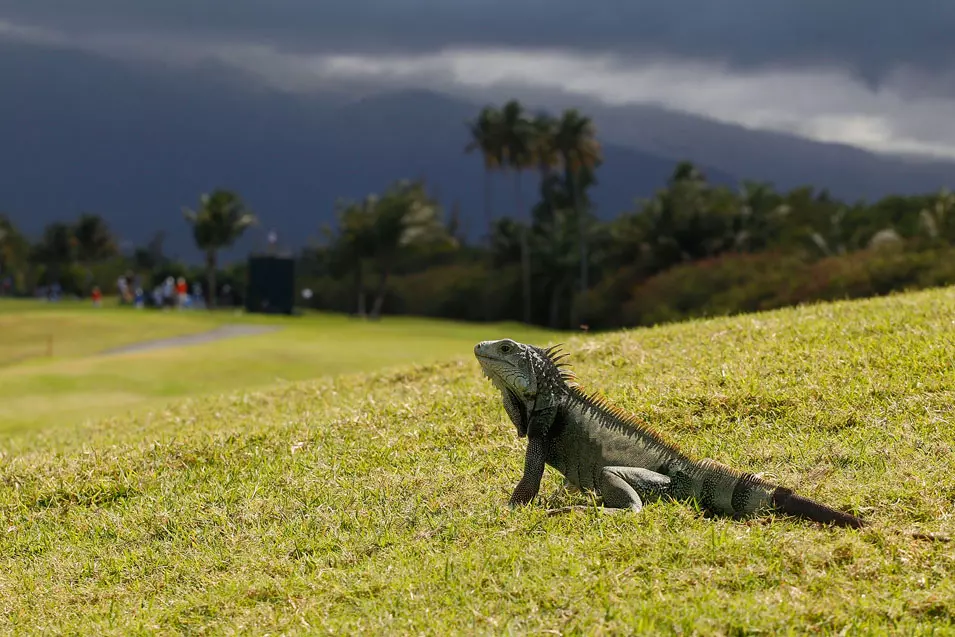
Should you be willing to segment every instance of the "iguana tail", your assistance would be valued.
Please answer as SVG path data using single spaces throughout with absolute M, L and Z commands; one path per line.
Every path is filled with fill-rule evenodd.
M 704 459 L 678 476 L 675 491 L 694 495 L 704 507 L 714 511 L 737 516 L 746 516 L 774 511 L 817 522 L 858 528 L 865 525 L 864 521 L 850 514 L 796 494 L 790 489 L 767 481 L 752 473 L 738 471 L 711 459 Z
M 814 521 L 848 527 L 861 528 L 866 524 L 863 520 L 846 512 L 840 511 L 818 502 L 795 494 L 792 490 L 785 487 L 778 486 L 772 492 L 770 497 L 773 507 L 780 512 Z

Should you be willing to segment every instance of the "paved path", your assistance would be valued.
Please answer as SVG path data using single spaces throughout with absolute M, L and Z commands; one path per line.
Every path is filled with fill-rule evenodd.
M 119 354 L 185 346 L 205 343 L 232 337 L 254 335 L 275 331 L 280 328 L 276 326 L 252 325 L 227 325 L 215 329 L 200 333 L 147 341 L 123 346 L 100 352 L 101 355 Z

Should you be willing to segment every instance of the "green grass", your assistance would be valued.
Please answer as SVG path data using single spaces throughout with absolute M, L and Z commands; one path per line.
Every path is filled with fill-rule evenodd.
M 83 310 L 68 306 L 64 308 L 36 308 L 12 302 L 0 303 L 0 369 L 14 364 L 51 358 L 59 359 L 80 356 L 149 339 L 183 335 L 205 330 L 214 325 L 208 320 L 198 320 L 194 317 L 165 313 L 151 312 L 129 320 L 131 311 L 109 309 Z
M 955 634 L 955 545 L 918 540 L 896 529 L 955 533 L 955 321 L 955 289 L 569 339 L 567 347 L 580 380 L 663 431 L 688 451 L 746 469 L 872 520 L 870 530 L 832 529 L 784 517 L 741 521 L 707 518 L 679 503 L 652 504 L 638 514 L 579 513 L 548 517 L 543 508 L 587 500 L 561 492 L 557 474 L 547 470 L 540 503 L 510 512 L 504 504 L 521 471 L 523 447 L 466 345 L 444 348 L 434 362 L 187 399 L 131 417 L 111 417 L 46 439 L 23 431 L 0 461 L 0 617 L 10 632 L 71 632 L 121 635 L 190 632 L 261 634 L 325 633 L 344 634 L 622 634 Z M 374 359 L 389 338 L 343 345 Z M 503 330 L 468 326 L 472 338 L 499 338 Z M 410 345 L 411 359 L 439 352 Z
M 148 406 L 158 407 L 174 398 L 256 387 L 339 374 L 373 370 L 395 365 L 439 360 L 468 350 L 485 334 L 518 332 L 526 338 L 550 337 L 547 331 L 510 325 L 486 326 L 409 318 L 391 318 L 377 322 L 358 321 L 345 316 L 311 314 L 301 317 L 278 317 L 220 312 L 139 312 L 129 309 L 95 309 L 73 305 L 54 311 L 47 308 L 0 314 L 0 326 L 12 347 L 23 347 L 46 334 L 54 334 L 55 352 L 51 359 L 43 354 L 0 367 L 0 448 L 11 443 L 17 449 L 23 434 L 49 440 L 71 435 L 75 424 Z M 112 347 L 165 337 L 201 333 L 229 323 L 272 325 L 279 331 L 215 341 L 197 345 L 106 356 L 94 354 Z

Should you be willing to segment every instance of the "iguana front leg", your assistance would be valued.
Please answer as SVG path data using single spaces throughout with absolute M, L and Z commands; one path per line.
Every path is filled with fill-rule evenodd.
M 528 438 L 523 476 L 515 488 L 509 502 L 510 507 L 529 503 L 538 493 L 545 466 L 545 458 L 544 441 L 541 437 Z

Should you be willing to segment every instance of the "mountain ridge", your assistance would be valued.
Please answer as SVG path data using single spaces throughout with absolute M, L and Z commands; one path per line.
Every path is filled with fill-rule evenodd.
M 428 90 L 381 91 L 362 96 L 333 88 L 316 94 L 295 94 L 266 89 L 247 76 L 217 64 L 185 70 L 114 60 L 96 55 L 0 42 L 0 84 L 9 98 L 0 102 L 0 208 L 34 237 L 46 222 L 73 219 L 81 210 L 101 213 L 122 238 L 141 245 L 159 230 L 166 231 L 169 254 L 194 261 L 199 256 L 179 209 L 194 205 L 201 193 L 220 186 L 236 190 L 262 220 L 226 257 L 264 245 L 268 230 L 275 229 L 284 247 L 300 248 L 333 218 L 333 204 L 338 197 L 355 198 L 383 189 L 395 179 L 423 177 L 447 208 L 457 204 L 473 239 L 483 232 L 483 164 L 477 154 L 466 154 L 466 120 L 478 114 L 481 102 Z M 955 174 L 955 162 L 916 163 L 876 156 L 861 149 L 837 147 L 761 131 L 746 133 L 735 127 L 654 107 L 610 107 L 579 101 L 580 110 L 594 117 L 605 156 L 593 194 L 599 217 L 606 219 L 633 207 L 633 201 L 663 187 L 677 160 L 693 160 L 713 182 L 734 185 L 741 179 L 768 180 L 785 189 L 804 184 L 827 185 L 804 178 L 824 173 L 837 181 L 828 187 L 834 196 L 887 193 L 935 189 L 944 184 L 944 174 Z M 513 214 L 513 181 L 510 175 L 494 176 L 494 215 Z M 524 200 L 529 204 L 536 199 L 534 175 L 524 177 Z

